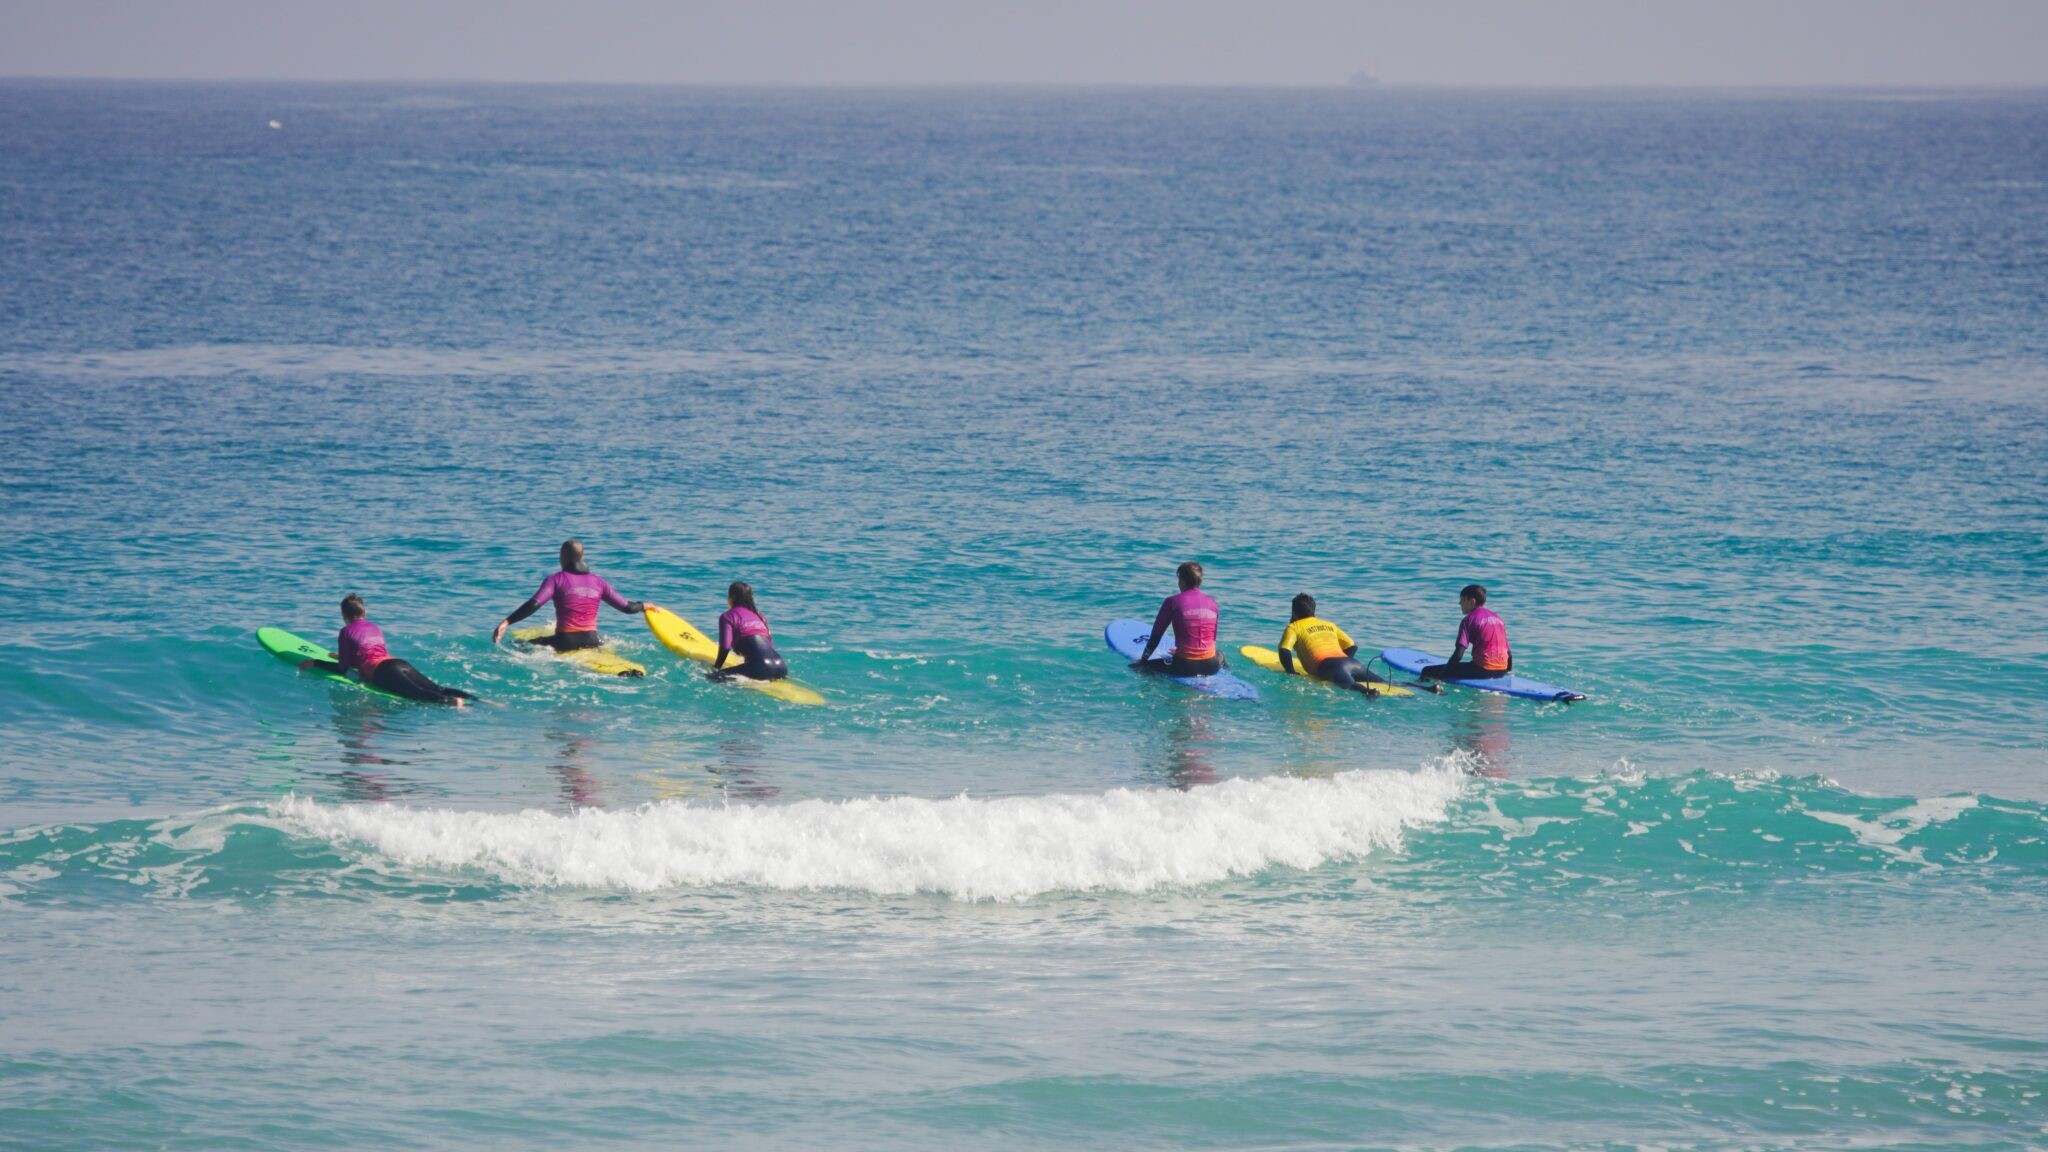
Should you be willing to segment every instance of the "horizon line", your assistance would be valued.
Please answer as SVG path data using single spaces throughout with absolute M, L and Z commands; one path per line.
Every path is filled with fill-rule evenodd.
M 716 90 L 900 91 L 909 90 L 1180 90 L 1347 91 L 1365 94 L 1387 90 L 1483 91 L 1864 92 L 2011 92 L 2048 91 L 2048 81 L 1982 81 L 1960 82 L 1902 81 L 1838 82 L 1492 82 L 1375 80 L 1364 84 L 1343 80 L 1296 83 L 1273 81 L 1092 81 L 1054 80 L 920 81 L 655 80 L 519 79 L 463 77 L 387 77 L 371 78 L 248 76 L 207 77 L 14 74 L 0 74 L 0 83 L 67 84 L 407 86 L 610 88 L 650 88 Z

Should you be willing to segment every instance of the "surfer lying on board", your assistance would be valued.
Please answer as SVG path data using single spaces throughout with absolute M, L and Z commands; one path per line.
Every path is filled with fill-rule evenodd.
M 1460 606 L 1464 613 L 1449 662 L 1423 667 L 1418 674 L 1423 679 L 1455 680 L 1486 679 L 1507 675 L 1512 670 L 1512 656 L 1504 623 L 1496 613 L 1484 607 L 1487 597 L 1486 588 L 1472 583 L 1460 591 Z M 1468 645 L 1473 649 L 1471 661 L 1464 659 Z
M 608 604 L 620 611 L 637 614 L 646 608 L 642 601 L 626 601 L 601 577 L 589 571 L 585 564 L 582 542 L 571 539 L 560 546 L 560 570 L 546 578 L 537 592 L 498 625 L 491 636 L 494 644 L 499 643 L 508 627 L 533 615 L 541 605 L 553 601 L 556 614 L 556 629 L 554 633 L 527 642 L 568 651 L 600 646 L 604 642 L 597 630 L 600 603 Z
M 303 670 L 317 669 L 338 675 L 346 675 L 353 669 L 363 683 L 392 694 L 423 702 L 461 706 L 477 698 L 466 691 L 439 686 L 407 662 L 389 655 L 381 628 L 366 619 L 366 606 L 358 595 L 350 593 L 340 603 L 344 625 L 338 635 L 336 661 L 302 660 L 298 666 Z
M 721 681 L 736 675 L 756 680 L 776 680 L 788 677 L 788 665 L 773 646 L 769 627 L 758 612 L 752 587 L 744 582 L 734 582 L 729 586 L 727 611 L 720 615 L 718 647 L 709 677 Z M 722 667 L 729 654 L 739 656 L 742 662 L 730 668 Z
M 1278 645 L 1279 660 L 1286 672 L 1295 672 L 1298 666 L 1305 674 L 1375 698 L 1379 695 L 1372 685 L 1387 682 L 1368 670 L 1355 656 L 1357 647 L 1352 638 L 1336 625 L 1316 616 L 1316 600 L 1305 591 L 1292 599 L 1291 620 Z
M 1217 647 L 1219 613 L 1216 601 L 1199 589 L 1203 579 L 1203 567 L 1197 562 L 1189 561 L 1178 565 L 1177 576 L 1180 592 L 1163 600 L 1140 658 L 1131 668 L 1179 677 L 1210 675 L 1222 670 L 1225 665 Z M 1174 635 L 1174 654 L 1168 662 L 1154 664 L 1150 660 L 1170 624 Z

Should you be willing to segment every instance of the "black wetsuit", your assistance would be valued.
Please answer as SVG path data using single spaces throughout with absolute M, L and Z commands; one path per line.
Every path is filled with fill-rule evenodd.
M 522 641 L 528 645 L 548 647 L 560 652 L 564 652 L 599 647 L 605 643 L 603 636 L 595 630 L 586 631 L 556 632 Z M 522 617 L 515 615 L 512 619 L 515 623 Z
M 1164 662 L 1146 661 L 1146 669 L 1158 668 L 1162 674 L 1174 677 L 1196 677 L 1216 674 L 1226 667 L 1223 657 L 1219 654 L 1204 659 L 1190 660 L 1175 656 Z
M 721 679 L 735 675 L 757 680 L 776 680 L 788 677 L 788 662 L 773 648 L 771 639 L 767 635 L 737 636 L 729 653 L 740 658 L 741 663 L 717 669 L 711 674 L 716 678 Z
M 1364 664 L 1351 655 L 1325 657 L 1315 670 L 1315 677 L 1346 689 L 1388 683 L 1384 679 L 1371 672 Z
M 452 703 L 459 699 L 475 700 L 475 696 L 465 691 L 438 685 L 403 659 L 389 658 L 377 663 L 370 671 L 366 683 L 393 694 L 428 703 Z
M 1419 678 L 1441 680 L 1468 680 L 1500 678 L 1512 674 L 1512 656 L 1510 652 L 1507 669 L 1486 669 L 1471 661 L 1458 661 L 1426 666 L 1418 674 Z
M 374 663 L 361 679 L 362 683 L 400 697 L 433 704 L 452 704 L 459 700 L 477 700 L 477 696 L 462 690 L 440 686 L 403 659 L 388 657 Z M 314 666 L 337 675 L 344 674 L 341 665 L 335 662 L 313 661 Z

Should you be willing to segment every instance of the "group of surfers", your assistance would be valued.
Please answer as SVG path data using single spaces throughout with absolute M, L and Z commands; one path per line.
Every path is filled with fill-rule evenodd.
M 1179 592 L 1162 600 L 1145 646 L 1133 668 L 1177 677 L 1211 675 L 1226 667 L 1217 645 L 1219 614 L 1217 601 L 1202 590 L 1203 567 L 1191 560 L 1177 566 Z M 1389 683 L 1356 658 L 1357 643 L 1337 625 L 1318 616 L 1315 598 L 1304 591 L 1292 599 L 1290 620 L 1278 644 L 1279 659 L 1286 672 L 1303 674 L 1374 698 L 1379 694 L 1376 685 Z M 1503 619 L 1486 607 L 1487 591 L 1482 585 L 1469 584 L 1460 591 L 1461 620 L 1450 661 L 1423 667 L 1418 676 L 1424 681 L 1487 679 L 1506 675 L 1512 670 L 1512 656 Z M 1151 660 L 1170 627 L 1174 642 L 1169 660 Z
M 570 539 L 561 545 L 559 570 L 547 576 L 534 594 L 495 626 L 492 643 L 500 644 L 507 629 L 552 603 L 557 618 L 554 632 L 522 641 L 564 653 L 603 645 L 597 626 L 601 605 L 638 615 L 651 605 L 626 599 L 586 565 L 582 542 Z M 1216 600 L 1202 590 L 1203 568 L 1191 560 L 1177 566 L 1179 592 L 1163 599 L 1144 650 L 1132 668 L 1175 676 L 1201 676 L 1220 672 L 1226 664 L 1217 646 L 1219 612 Z M 352 592 L 341 601 L 342 626 L 332 660 L 302 660 L 299 667 L 355 676 L 368 685 L 412 700 L 462 706 L 478 698 L 465 691 L 439 685 L 406 661 L 390 655 L 381 629 L 368 619 L 364 600 Z M 1306 592 L 1293 597 L 1291 617 L 1278 646 L 1282 667 L 1372 697 L 1385 681 L 1356 657 L 1357 645 L 1339 626 L 1316 615 L 1316 600 Z M 728 587 L 726 611 L 719 616 L 718 645 L 709 676 L 716 681 L 741 676 L 757 680 L 783 679 L 788 676 L 788 663 L 774 648 L 770 628 L 758 609 L 751 585 L 736 581 Z M 1486 606 L 1486 588 L 1472 583 L 1460 591 L 1461 621 L 1450 661 L 1421 669 L 1423 681 L 1482 679 L 1506 675 L 1513 667 L 1504 621 Z M 1151 660 L 1170 628 L 1174 642 L 1169 660 Z
M 624 599 L 606 580 L 588 569 L 581 541 L 569 540 L 560 545 L 559 570 L 547 576 L 534 594 L 495 626 L 492 643 L 500 644 L 507 629 L 552 603 L 557 620 L 554 632 L 521 642 L 565 653 L 603 645 L 597 626 L 601 604 L 635 615 L 654 605 Z M 342 624 L 332 661 L 302 660 L 298 666 L 346 676 L 352 673 L 364 683 L 399 696 L 426 702 L 463 706 L 478 698 L 462 690 L 438 685 L 406 661 L 389 655 L 382 630 L 367 618 L 366 605 L 352 592 L 341 601 Z M 718 646 L 709 676 L 716 681 L 740 675 L 757 681 L 787 678 L 788 663 L 774 648 L 770 628 L 758 610 L 751 585 L 735 581 L 728 587 L 726 611 L 720 615 Z

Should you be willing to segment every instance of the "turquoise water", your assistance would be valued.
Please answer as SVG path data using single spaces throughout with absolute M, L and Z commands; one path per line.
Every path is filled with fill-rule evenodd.
M 2047 1140 L 2048 626 L 2033 608 L 2048 557 L 2048 101 L 2037 94 L 1576 96 L 1441 93 L 787 92 L 21 84 L 0 85 L 0 519 L 14 562 L 0 570 L 0 1131 L 28 1147 L 1554 1147 L 2034 1147 Z M 1105 619 L 1150 612 L 1183 558 L 1207 565 L 1227 644 L 1273 643 L 1299 590 L 1369 647 L 1446 647 L 1464 582 L 1487 583 L 1526 673 L 1591 695 L 1568 708 L 1468 693 L 1368 702 L 1239 666 L 1264 698 L 1219 702 L 1130 675 L 1100 642 Z M 818 710 L 708 684 L 619 614 L 607 623 L 647 678 L 604 681 L 488 642 L 572 534 L 617 587 L 709 625 L 726 581 L 747 578 Z M 501 707 L 431 710 L 301 679 L 253 645 L 262 624 L 325 637 L 342 593 L 360 591 L 399 655 Z

